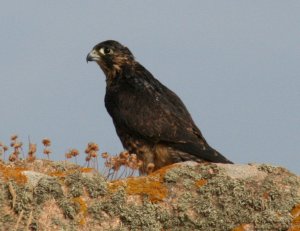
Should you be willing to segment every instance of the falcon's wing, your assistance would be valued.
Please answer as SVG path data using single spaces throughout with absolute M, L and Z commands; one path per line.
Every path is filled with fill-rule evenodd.
M 110 96 L 114 98 L 115 105 L 109 105 L 109 102 L 105 102 L 109 112 L 114 119 L 114 122 L 117 128 L 125 129 L 127 133 L 147 140 L 152 143 L 163 143 L 178 150 L 185 152 L 198 157 L 202 159 L 214 162 L 229 162 L 228 160 L 209 146 L 202 135 L 200 131 L 194 123 L 189 113 L 184 105 L 177 95 L 171 91 L 157 80 L 144 68 L 140 66 L 141 70 L 137 70 L 138 76 L 132 76 L 132 73 L 120 84 L 121 88 L 117 89 L 118 93 Z

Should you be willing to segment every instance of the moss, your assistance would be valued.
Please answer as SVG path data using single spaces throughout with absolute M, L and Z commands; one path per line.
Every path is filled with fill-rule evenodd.
M 220 170 L 217 166 L 217 165 L 204 163 L 195 166 L 191 166 L 187 165 L 179 166 L 177 168 L 173 168 L 166 172 L 166 173 L 163 178 L 165 182 L 169 183 L 173 183 L 177 182 L 181 179 L 192 179 L 193 181 L 194 182 L 201 179 L 209 179 L 216 175 Z
M 277 227 L 277 230 L 287 230 L 290 219 L 287 214 L 291 208 L 299 198 L 291 197 L 287 191 L 278 187 L 274 188 L 274 176 L 278 174 L 278 169 L 273 169 L 271 174 L 259 185 L 254 181 L 248 181 L 232 179 L 221 175 L 220 174 L 208 180 L 206 184 L 202 185 L 198 190 L 198 196 L 196 197 L 192 206 L 199 216 L 199 220 L 195 222 L 196 227 L 203 229 L 229 230 L 241 224 L 254 223 L 257 230 L 271 230 Z
M 125 206 L 125 193 L 124 188 L 120 187 L 119 190 L 113 193 L 108 197 L 106 197 L 99 201 L 94 203 L 90 206 L 89 206 L 87 211 L 91 216 L 99 221 L 103 221 L 104 218 L 102 217 L 103 213 L 101 212 L 105 212 L 105 213 L 110 215 L 111 216 L 119 215 L 124 208 Z
M 89 214 L 95 219 L 99 221 L 102 221 L 104 218 L 102 216 L 103 204 L 102 202 L 96 202 L 94 203 L 90 206 L 89 206 L 87 210 L 88 214 Z
M 75 219 L 76 215 L 78 214 L 80 210 L 80 206 L 79 204 L 69 200 L 65 198 L 63 198 L 58 201 L 58 204 L 60 208 L 61 208 L 65 217 L 71 219 Z
M 140 230 L 151 231 L 162 230 L 163 226 L 161 220 L 165 221 L 165 217 L 161 217 L 164 213 L 160 208 L 160 207 L 155 204 L 147 202 L 145 202 L 142 206 L 132 205 L 134 206 L 129 206 L 125 208 L 121 211 L 120 217 L 123 223 L 128 226 L 130 230 Z
M 60 172 L 66 172 L 71 169 L 75 167 L 76 168 L 80 167 L 70 162 L 64 161 L 58 161 L 56 162 L 51 162 L 51 166 L 54 171 L 55 173 L 55 171 Z
M 91 198 L 96 198 L 100 196 L 104 196 L 107 192 L 107 183 L 103 177 L 101 175 L 97 174 L 92 177 L 83 177 L 83 183 L 88 193 Z
M 0 224 L 4 224 L 8 225 L 11 224 L 15 224 L 15 217 L 10 214 L 2 214 L 4 215 L 0 216 Z
M 268 173 L 275 173 L 278 169 L 279 168 L 271 165 L 266 164 L 262 164 L 258 166 L 258 170 Z
M 68 188 L 70 194 L 74 197 L 78 197 L 82 195 L 83 193 L 83 179 L 82 174 L 78 171 L 75 172 L 66 176 L 64 182 L 65 184 Z
M 23 210 L 26 214 L 30 211 L 32 207 L 32 203 L 33 199 L 32 189 L 27 186 L 15 186 L 16 193 L 17 197 L 16 198 L 16 202 L 14 208 L 13 208 L 16 213 L 20 213 Z
M 104 202 L 103 205 L 103 210 L 110 215 L 114 215 L 119 214 L 125 205 L 125 192 L 123 188 L 122 188 L 119 190 L 111 196 L 110 200 Z
M 47 200 L 53 197 L 55 199 L 59 199 L 63 197 L 63 193 L 62 188 L 60 184 L 55 178 L 45 177 L 40 179 L 34 191 L 34 196 L 37 204 L 41 204 L 45 202 Z
M 190 178 L 195 179 L 199 177 L 199 175 L 195 173 L 195 167 L 187 166 L 184 167 L 174 168 L 168 171 L 164 176 L 164 181 L 169 183 L 173 183 L 177 182 L 180 178 L 185 177 L 186 177 Z

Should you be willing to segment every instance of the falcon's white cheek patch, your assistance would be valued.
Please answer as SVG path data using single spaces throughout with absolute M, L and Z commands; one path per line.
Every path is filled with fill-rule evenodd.
M 100 57 L 95 50 L 93 50 L 90 52 L 90 56 L 94 58 L 100 58 Z

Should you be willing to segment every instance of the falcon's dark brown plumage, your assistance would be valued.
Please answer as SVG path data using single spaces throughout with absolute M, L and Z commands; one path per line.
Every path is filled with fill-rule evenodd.
M 132 153 L 137 154 L 138 158 L 143 161 L 144 165 L 140 172 L 143 174 L 170 164 L 187 160 L 216 162 L 223 163 L 232 163 L 208 144 L 195 124 L 186 108 L 177 95 L 153 77 L 151 73 L 136 61 L 134 57 L 128 48 L 113 40 L 110 40 L 97 44 L 87 56 L 87 61 L 96 61 L 103 71 L 106 76 L 107 87 L 106 85 L 105 105 L 109 114 L 112 118 L 118 135 L 125 149 Z

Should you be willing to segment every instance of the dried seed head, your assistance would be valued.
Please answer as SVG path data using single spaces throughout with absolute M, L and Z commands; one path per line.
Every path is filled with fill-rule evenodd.
M 90 158 L 92 157 L 88 156 L 84 159 L 88 162 L 92 159 Z
M 17 160 L 17 156 L 15 155 L 14 154 L 14 153 L 9 156 L 9 161 L 12 162 L 13 162 Z
M 71 155 L 75 157 L 75 156 L 79 155 L 79 151 L 76 149 L 72 149 L 69 151 Z
M 68 159 L 72 158 L 72 154 L 69 152 L 68 151 L 65 155 L 66 158 Z
M 11 147 L 14 147 L 15 143 L 15 141 L 12 141 L 10 144 Z
M 44 154 L 47 155 L 51 154 L 52 152 L 49 148 L 45 148 L 43 151 Z
M 102 158 L 107 159 L 109 156 L 110 155 L 106 152 L 105 152 L 101 154 Z
M 19 136 L 15 134 L 11 136 L 11 140 L 13 141 L 17 141 L 16 140 L 18 137 Z
M 4 145 L 3 148 L 4 152 L 8 150 L 8 146 Z
M 31 144 L 30 142 L 29 147 L 29 149 L 28 154 L 31 155 L 35 153 L 36 153 L 37 149 L 37 145 L 35 144 Z
M 4 146 L 4 145 L 1 141 L 0 143 L 0 147 Z
M 14 148 L 21 148 L 23 144 L 22 142 L 15 142 L 13 145 Z
M 121 165 L 117 162 L 115 162 L 115 163 L 112 167 L 112 168 L 114 171 L 118 171 L 120 169 Z
M 98 154 L 97 153 L 97 152 L 92 150 L 92 152 L 91 150 L 89 154 L 91 154 L 89 156 L 93 158 L 96 158 Z
M 46 138 L 42 139 L 42 142 L 45 147 L 47 147 L 51 145 L 51 140 L 49 138 Z
M 88 154 L 89 154 L 89 153 L 91 150 L 88 146 L 85 150 L 85 153 Z
M 95 151 L 99 151 L 99 147 L 98 144 L 94 143 L 95 142 L 92 142 L 88 143 L 88 148 L 91 150 Z

